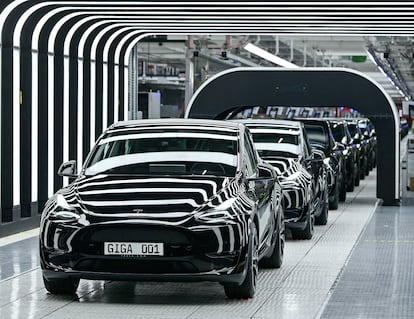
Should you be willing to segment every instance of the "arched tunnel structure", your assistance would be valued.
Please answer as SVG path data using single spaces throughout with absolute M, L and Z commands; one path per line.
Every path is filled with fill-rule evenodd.
M 204 83 L 194 95 L 187 108 L 186 117 L 195 118 L 214 118 L 225 110 L 243 106 L 302 106 L 306 107 L 335 106 L 350 106 L 368 117 L 376 128 L 378 143 L 377 157 L 378 161 L 377 176 L 377 197 L 382 199 L 385 205 L 396 205 L 400 199 L 399 134 L 399 117 L 393 101 L 380 86 L 362 74 L 352 70 L 333 68 L 310 68 L 296 69 L 268 68 L 236 68 L 228 71 L 221 72 Z
M 300 7 L 295 7 L 293 2 L 267 1 L 148 1 L 126 0 L 122 1 L 100 0 L 93 1 L 77 0 L 72 1 L 58 0 L 1 0 L 0 5 L 0 99 L 0 231 L 4 233 L 38 224 L 39 214 L 46 200 L 66 182 L 55 173 L 61 162 L 75 158 L 80 166 L 96 138 L 106 127 L 116 121 L 126 119 L 128 115 L 128 76 L 130 51 L 139 40 L 151 34 L 290 34 L 341 34 L 345 32 L 368 35 L 383 34 L 385 22 L 393 27 L 393 20 L 387 18 L 386 10 L 394 3 L 386 3 L 373 6 L 366 2 L 359 7 L 354 4 L 313 2 L 300 2 Z M 353 20 L 353 16 L 383 15 L 382 19 Z M 377 126 L 395 124 L 385 124 L 389 119 L 372 119 Z M 316 9 L 324 13 L 319 18 L 313 18 Z M 340 28 L 326 28 L 325 23 L 333 26 L 337 23 Z M 336 21 L 331 20 L 339 12 L 341 18 Z M 405 23 L 404 28 L 410 29 L 413 23 Z M 409 10 L 405 7 L 400 7 L 402 13 Z M 299 23 L 300 19 L 307 19 L 306 23 Z

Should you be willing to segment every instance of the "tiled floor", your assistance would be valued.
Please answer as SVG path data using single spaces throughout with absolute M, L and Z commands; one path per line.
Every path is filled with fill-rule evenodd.
M 50 295 L 44 290 L 38 265 L 37 248 L 37 238 L 33 237 L 16 242 L 6 244 L 0 247 L 0 318 L 149 318 L 153 319 L 166 318 L 293 318 L 297 319 L 319 317 L 330 318 L 331 304 L 336 302 L 336 295 L 330 290 L 334 287 L 340 288 L 336 281 L 344 266 L 360 235 L 376 208 L 375 189 L 376 177 L 373 171 L 353 193 L 348 193 L 348 198 L 345 204 L 341 204 L 337 211 L 330 211 L 328 226 L 317 226 L 314 238 L 308 241 L 297 241 L 289 239 L 286 244 L 285 262 L 280 270 L 260 270 L 257 296 L 250 300 L 226 300 L 222 287 L 217 283 L 147 283 L 90 281 L 82 280 L 76 298 L 63 296 L 59 297 Z M 372 288 L 380 292 L 380 284 L 372 284 Z M 400 278 L 402 282 L 412 279 L 407 275 Z M 406 261 L 409 256 L 401 252 L 401 256 L 406 256 L 401 261 Z M 394 226 L 391 221 L 387 222 L 391 230 Z M 369 250 L 370 254 L 375 255 L 375 251 Z M 405 237 L 399 240 L 412 240 Z M 322 311 L 327 304 L 326 313 Z M 373 240 L 371 236 L 366 240 Z M 403 226 L 409 228 L 408 224 Z

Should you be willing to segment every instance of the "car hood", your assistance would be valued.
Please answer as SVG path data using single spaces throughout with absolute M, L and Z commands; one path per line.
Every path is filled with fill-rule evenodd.
M 122 216 L 139 215 L 168 214 L 173 212 L 177 214 L 197 211 L 207 207 L 213 207 L 216 200 L 218 204 L 233 196 L 229 190 L 234 188 L 236 178 L 203 176 L 175 176 L 163 177 L 108 175 L 101 174 L 91 177 L 83 177 L 74 182 L 71 188 L 71 192 L 65 194 L 65 198 L 73 202 L 74 197 L 81 210 L 93 215 L 117 215 Z

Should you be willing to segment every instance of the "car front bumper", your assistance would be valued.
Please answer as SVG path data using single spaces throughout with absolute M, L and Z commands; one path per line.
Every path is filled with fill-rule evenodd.
M 139 280 L 172 281 L 210 281 L 240 283 L 244 278 L 246 270 L 247 242 L 239 224 L 227 225 L 219 225 L 190 229 L 183 227 L 160 225 L 140 225 L 124 222 L 117 224 L 98 224 L 78 228 L 71 225 L 47 223 L 41 233 L 40 246 L 41 265 L 46 278 L 62 278 L 67 277 L 102 280 Z M 104 255 L 104 242 L 162 242 L 164 246 L 164 256 L 138 256 Z

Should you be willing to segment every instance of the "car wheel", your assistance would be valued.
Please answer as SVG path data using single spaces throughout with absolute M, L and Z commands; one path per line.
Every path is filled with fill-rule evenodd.
M 374 150 L 373 154 L 372 167 L 375 168 L 376 166 L 376 153 Z
M 362 168 L 361 166 L 361 170 L 359 175 L 361 179 L 365 179 L 367 167 L 369 165 L 367 164 L 368 162 L 367 160 Z
M 260 260 L 260 265 L 265 268 L 280 268 L 283 262 L 284 251 L 285 237 L 285 229 L 284 214 L 283 209 L 281 206 L 278 216 L 278 220 L 275 224 L 274 239 L 272 246 L 272 251 L 271 255 L 267 257 L 263 257 L 261 261 Z
M 359 163 L 358 162 L 357 167 L 355 174 L 354 182 L 354 186 L 359 186 L 360 182 L 360 174 L 362 167 L 361 163 Z
M 241 285 L 229 284 L 224 284 L 224 288 L 226 296 L 231 299 L 245 299 L 253 297 L 256 289 L 257 278 L 258 274 L 258 257 L 259 242 L 257 230 L 254 222 L 252 228 L 251 244 L 249 248 L 249 252 L 247 260 L 248 264 L 247 273 L 245 278 Z
M 346 182 L 347 184 L 346 177 L 346 173 L 344 172 L 342 172 L 342 177 L 340 187 L 339 196 L 339 200 L 340 202 L 344 202 L 346 199 Z
M 43 280 L 45 288 L 49 293 L 54 294 L 64 294 L 71 295 L 75 294 L 79 284 L 80 279 L 64 278 L 58 278 L 48 279 L 44 276 L 43 275 Z
M 328 220 L 328 207 L 329 205 L 328 200 L 328 196 L 326 195 L 324 202 L 322 205 L 321 213 L 319 216 L 315 217 L 315 224 L 318 225 L 326 225 Z M 326 194 L 328 193 L 326 192 L 325 192 Z
M 305 228 L 303 229 L 296 229 L 292 228 L 291 231 L 293 239 L 310 239 L 313 237 L 315 220 L 314 219 L 314 214 L 311 213 L 310 208 L 308 208 L 307 218 Z
M 334 210 L 338 209 L 339 203 L 339 180 L 337 179 L 335 183 L 334 194 L 335 195 L 330 196 L 329 199 L 329 209 Z
M 361 174 L 362 169 L 363 171 L 363 165 L 360 164 L 358 167 L 357 175 L 356 173 L 355 176 L 355 181 L 354 185 L 357 186 L 361 185 L 360 184 Z

